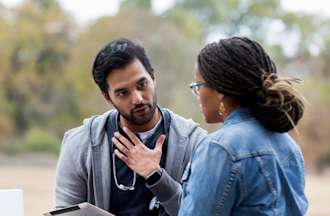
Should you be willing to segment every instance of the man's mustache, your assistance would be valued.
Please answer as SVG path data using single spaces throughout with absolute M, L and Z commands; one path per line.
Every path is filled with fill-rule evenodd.
M 139 109 L 145 106 L 151 107 L 151 104 L 147 103 L 141 103 L 137 105 L 131 110 L 134 112 Z

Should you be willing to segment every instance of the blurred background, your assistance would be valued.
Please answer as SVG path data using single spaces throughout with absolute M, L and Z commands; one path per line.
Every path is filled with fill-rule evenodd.
M 308 215 L 330 215 L 330 85 L 330 4 L 325 1 L 291 0 L 230 0 L 226 1 L 212 0 L 117 0 L 70 1 L 40 0 L 0 0 L 0 174 L 0 188 L 20 188 L 24 189 L 25 211 L 26 216 L 40 215 L 53 207 L 55 169 L 63 134 L 67 130 L 81 124 L 83 119 L 91 115 L 102 113 L 110 109 L 92 80 L 91 69 L 95 54 L 109 41 L 119 37 L 126 37 L 139 41 L 145 46 L 156 72 L 159 103 L 188 118 L 192 118 L 211 132 L 220 125 L 205 125 L 199 111 L 198 102 L 190 92 L 188 87 L 193 78 L 193 71 L 197 53 L 206 43 L 230 36 L 248 36 L 260 42 L 276 62 L 280 74 L 284 76 L 295 76 L 303 79 L 304 83 L 299 87 L 308 101 L 306 112 L 298 127 L 299 133 L 291 132 L 301 146 L 306 161 L 306 190 L 310 203 Z

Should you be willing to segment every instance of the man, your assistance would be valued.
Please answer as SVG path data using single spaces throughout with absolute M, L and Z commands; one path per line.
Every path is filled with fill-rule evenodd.
M 180 183 L 183 173 L 190 159 L 193 148 L 205 136 L 205 131 L 198 127 L 193 121 L 184 119 L 167 109 L 160 108 L 157 104 L 156 95 L 156 83 L 153 69 L 143 47 L 126 39 L 119 39 L 113 41 L 104 47 L 97 55 L 93 66 L 93 76 L 95 81 L 108 103 L 112 104 L 116 108 L 99 116 L 92 117 L 84 121 L 84 124 L 65 133 L 57 170 L 56 185 L 56 207 L 59 208 L 87 201 L 116 215 L 176 215 L 179 207 L 182 190 Z

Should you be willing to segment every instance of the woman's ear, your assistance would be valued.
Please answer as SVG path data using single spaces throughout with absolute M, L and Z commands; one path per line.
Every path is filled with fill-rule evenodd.
M 218 97 L 221 102 L 224 100 L 225 95 L 221 93 L 218 93 Z

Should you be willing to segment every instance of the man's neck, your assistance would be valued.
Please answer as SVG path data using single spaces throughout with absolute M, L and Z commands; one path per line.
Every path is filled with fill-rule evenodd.
M 148 131 L 154 128 L 160 119 L 161 117 L 160 111 L 157 107 L 156 109 L 153 116 L 151 120 L 145 124 L 141 125 L 131 124 L 133 123 L 129 122 L 121 116 L 120 117 L 120 121 L 119 123 L 121 127 L 127 127 L 132 131 L 135 133 L 138 133 Z

